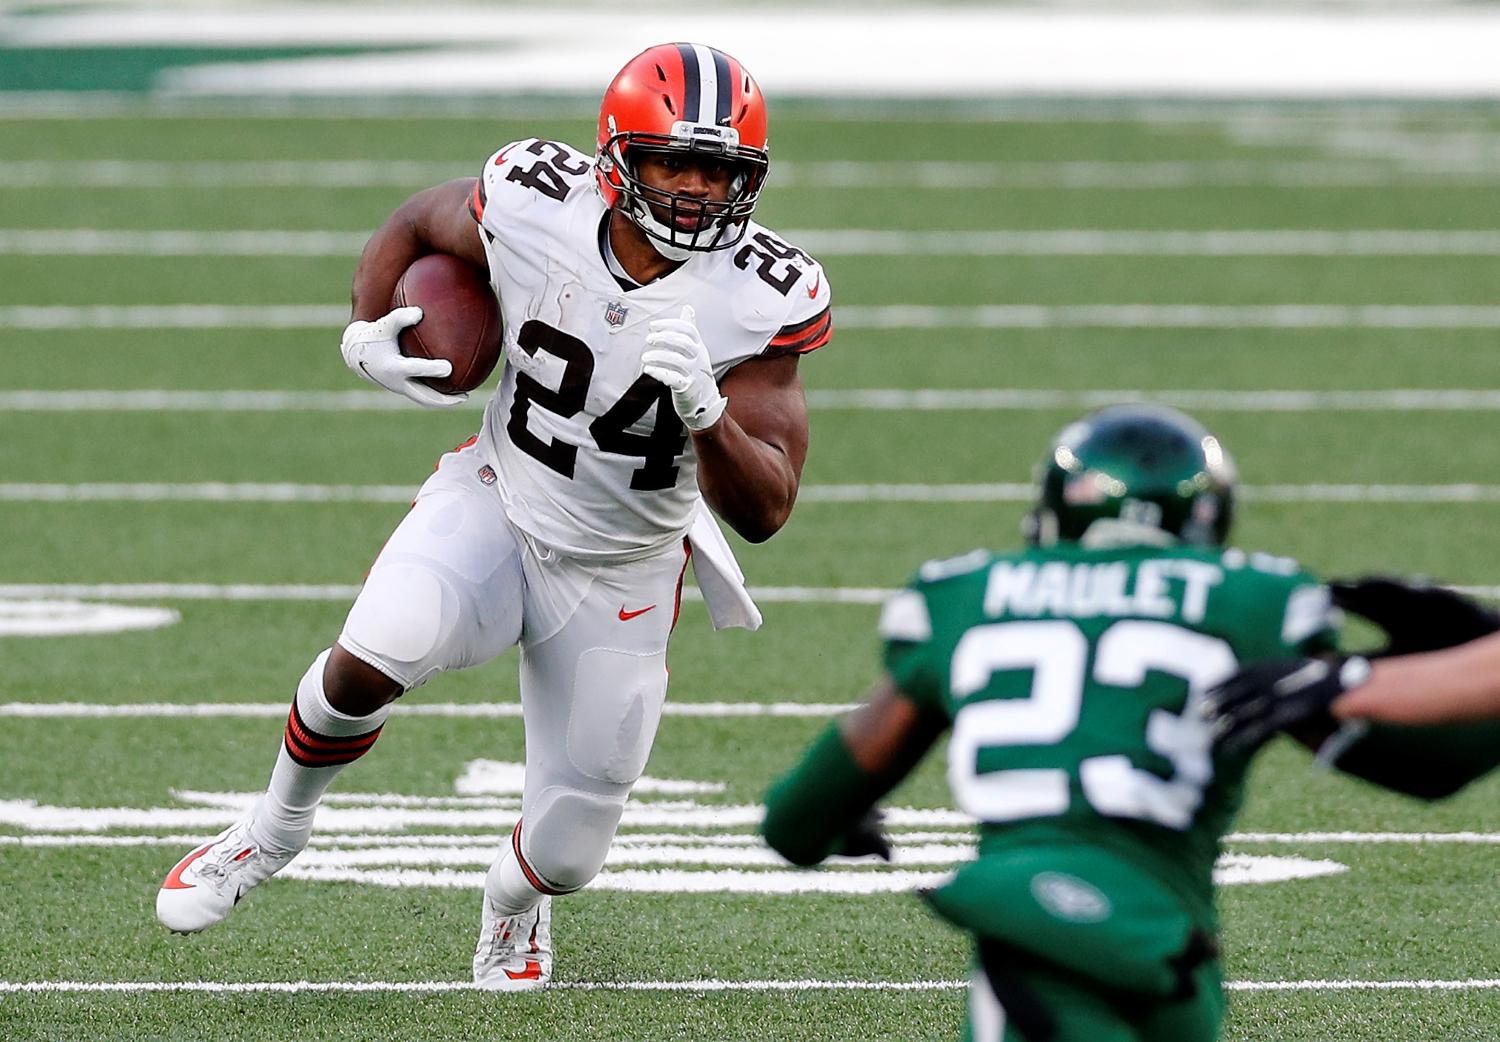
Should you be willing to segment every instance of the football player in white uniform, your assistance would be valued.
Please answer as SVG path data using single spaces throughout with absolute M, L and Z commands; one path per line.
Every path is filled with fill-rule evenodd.
M 594 157 L 552 140 L 522 139 L 495 152 L 478 177 L 441 185 L 411 197 L 370 239 L 353 278 L 353 318 L 341 345 L 350 369 L 391 390 L 434 407 L 461 402 L 420 381 L 449 374 L 449 362 L 402 357 L 396 334 L 422 317 L 417 307 L 388 311 L 398 278 L 417 257 L 441 251 L 488 270 L 505 318 L 504 373 L 475 439 L 446 456 L 380 553 L 335 645 L 316 658 L 299 685 L 269 788 L 249 816 L 175 865 L 158 894 L 157 917 L 172 930 L 193 933 L 224 919 L 243 893 L 284 866 L 307 844 L 319 799 L 340 769 L 372 747 L 395 699 L 441 671 L 477 665 L 519 642 L 527 766 L 520 821 L 487 874 L 474 979 L 483 986 L 512 991 L 541 986 L 552 973 L 549 898 L 581 889 L 601 870 L 630 789 L 645 767 L 667 692 L 666 649 L 689 556 L 715 626 L 758 626 L 760 618 L 707 504 L 748 541 L 766 540 L 786 522 L 795 499 L 809 434 L 797 359 L 831 335 L 830 289 L 816 261 L 749 219 L 767 173 L 766 107 L 756 83 L 735 59 L 703 45 L 669 44 L 648 49 L 625 66 L 604 96 Z

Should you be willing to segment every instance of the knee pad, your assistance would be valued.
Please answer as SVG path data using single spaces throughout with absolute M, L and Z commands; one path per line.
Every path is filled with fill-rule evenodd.
M 396 561 L 375 567 L 346 619 L 340 642 L 350 652 L 376 666 L 409 689 L 421 683 L 445 664 L 435 660 L 443 644 L 455 629 L 460 612 L 459 599 L 451 584 L 431 569 L 410 561 Z
M 572 891 L 585 886 L 602 869 L 623 810 L 625 796 L 606 796 L 574 790 L 554 788 L 543 792 L 524 817 L 520 845 L 523 858 L 544 881 L 560 891 Z
M 589 779 L 616 784 L 632 784 L 645 769 L 660 720 L 667 687 L 665 652 L 639 654 L 597 647 L 582 654 L 577 663 L 567 738 L 567 754 L 572 767 Z

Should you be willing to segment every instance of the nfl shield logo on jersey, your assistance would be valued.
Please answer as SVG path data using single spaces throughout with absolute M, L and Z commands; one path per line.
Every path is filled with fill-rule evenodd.
M 484 464 L 478 471 L 478 476 L 482 483 L 488 486 L 496 484 L 497 478 L 497 474 L 490 465 Z
M 606 322 L 613 327 L 619 327 L 624 323 L 629 309 L 620 302 L 610 302 L 607 306 L 605 312 Z

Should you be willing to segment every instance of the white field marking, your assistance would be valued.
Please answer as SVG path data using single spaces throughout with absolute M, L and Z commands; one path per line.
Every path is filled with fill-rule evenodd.
M 1094 390 L 1074 391 L 994 388 L 990 389 L 917 389 L 814 390 L 806 392 L 809 407 L 821 409 L 900 411 L 1093 409 L 1114 404 L 1148 402 L 1192 410 L 1248 412 L 1373 411 L 1500 411 L 1500 390 L 1395 389 L 1362 391 Z M 0 411 L 6 408 L 6 395 L 0 392 Z M 110 392 L 51 392 L 63 395 Z M 49 392 L 9 392 L 13 394 L 44 394 Z
M 399 868 L 420 867 L 444 868 L 465 867 L 488 869 L 497 852 L 494 847 L 411 845 L 395 840 L 384 846 L 355 849 L 311 849 L 303 851 L 291 865 L 303 871 L 363 870 L 373 867 Z M 687 844 L 612 845 L 606 860 L 606 867 L 654 865 L 723 866 L 738 868 L 787 868 L 786 860 L 767 847 L 722 847 Z M 946 868 L 977 857 L 973 844 L 922 844 L 895 848 L 892 865 Z M 885 864 L 873 856 L 867 858 L 839 859 L 840 866 Z M 1294 859 L 1251 859 L 1251 861 L 1300 861 Z M 1252 872 L 1255 867 L 1248 863 L 1239 871 Z M 1281 878 L 1298 878 L 1290 874 Z
M 470 162 L 440 163 L 436 162 L 359 160 L 265 161 L 169 161 L 100 160 L 67 162 L 43 161 L 0 161 L 0 189 L 64 187 L 71 188 L 215 188 L 238 187 L 281 188 L 424 187 L 461 177 L 477 175 L 483 157 Z
M 1260 981 L 1227 982 L 1223 985 L 1227 991 L 1253 992 L 1270 991 L 1382 991 L 1428 990 L 1443 991 L 1484 990 L 1500 989 L 1500 979 L 1469 979 L 1465 980 L 1401 980 L 1379 981 L 1339 980 Z
M 1271 230 L 1133 231 L 1082 229 L 1022 231 L 913 231 L 856 229 L 792 229 L 783 237 L 820 256 L 1117 257 L 1236 257 L 1259 256 L 1381 257 L 1398 256 L 1500 256 L 1500 232 L 1485 230 Z M 0 255 L 38 256 L 255 257 L 359 257 L 368 238 L 366 232 L 257 230 L 216 231 L 65 229 L 0 229 Z
M 631 870 L 613 871 L 606 869 L 596 876 L 586 889 L 658 893 L 721 893 L 778 894 L 827 893 L 859 895 L 903 892 L 938 885 L 947 878 L 946 873 L 928 873 L 909 871 L 745 871 L 730 869 L 711 871 L 660 870 Z M 421 887 L 479 889 L 484 885 L 485 872 L 467 872 L 444 869 L 409 869 L 301 868 L 294 862 L 278 873 L 278 878 L 318 882 L 345 882 L 387 887 Z
M 274 412 L 297 411 L 334 412 L 380 412 L 418 410 L 422 407 L 402 396 L 382 391 L 254 391 L 81 390 L 77 391 L 0 391 L 0 412 L 133 412 Z M 482 409 L 485 403 L 483 396 L 475 395 L 457 408 Z
M 959 161 L 899 162 L 842 160 L 812 161 L 777 160 L 772 164 L 766 190 L 900 188 L 943 190 L 1008 189 L 1163 189 L 1187 187 L 1273 187 L 1296 188 L 1353 187 L 1449 182 L 1491 184 L 1500 181 L 1500 165 L 1486 156 L 1408 157 L 1395 161 L 1260 160 L 1160 161 L 963 162 Z M 426 187 L 460 177 L 475 176 L 482 156 L 471 161 L 437 162 L 401 160 L 171 161 L 100 160 L 86 161 L 0 161 L 0 189 L 56 188 L 345 188 Z
M 1416 844 L 1437 843 L 1491 845 L 1500 844 L 1500 833 L 1486 833 L 1466 831 L 1441 833 L 1354 832 L 1335 832 L 1270 833 L 1264 832 L 1239 832 L 1225 835 L 1225 842 L 1310 844 L 1333 843 L 1374 844 Z
M 0 598 L 18 599 L 59 597 L 64 598 L 141 600 L 214 600 L 247 601 L 282 600 L 305 601 L 354 601 L 362 587 L 356 585 L 304 585 L 143 583 L 139 584 L 0 584 Z
M 117 501 L 158 502 L 342 502 L 411 503 L 419 490 L 414 486 L 370 485 L 361 486 L 284 483 L 96 483 L 66 484 L 0 483 L 0 501 L 33 502 Z
M 32 600 L 16 601 L 0 600 L 0 636 L 49 636 L 103 634 L 164 628 L 181 620 L 179 611 L 164 608 L 61 601 Z
M 882 389 L 814 390 L 805 392 L 809 406 L 815 409 L 903 411 L 1090 409 L 1112 404 L 1150 402 L 1197 410 L 1248 412 L 1360 411 L 1500 411 L 1500 390 L 1408 389 L 1358 391 L 1098 390 L 1069 391 L 1038 389 L 989 388 L 985 389 Z M 104 390 L 38 391 L 0 391 L 0 412 L 378 412 L 420 410 L 420 406 L 400 396 L 376 391 L 303 392 L 291 391 L 233 391 Z M 485 401 L 476 395 L 458 408 L 482 409 Z
M 164 982 L 0 982 L 0 993 L 16 994 L 75 993 L 133 994 L 172 993 L 252 994 L 263 993 L 290 994 L 316 993 L 443 993 L 481 991 L 472 981 L 349 982 L 222 982 L 200 981 Z M 616 982 L 552 981 L 546 990 L 646 992 L 759 992 L 852 991 L 897 992 L 966 990 L 968 981 L 851 981 L 793 980 L 729 981 L 710 979 L 686 981 L 630 981 Z
M 63 306 L 0 306 L 0 328 L 35 330 L 98 329 L 341 329 L 350 319 L 347 305 L 230 305 L 196 304 L 191 305 Z
M 241 257 L 259 256 L 358 257 L 370 235 L 365 232 L 248 230 L 216 231 L 61 229 L 0 229 L 0 255 L 37 256 L 143 256 L 166 257 L 201 256 Z
M 454 782 L 455 791 L 465 798 L 480 797 L 487 795 L 521 795 L 524 790 L 525 764 L 517 762 L 496 761 L 482 758 L 468 761 L 464 772 Z M 679 779 L 663 779 L 643 775 L 632 785 L 632 792 L 638 794 L 689 795 L 723 793 L 727 787 L 722 782 L 707 782 Z
M 1283 329 L 1500 329 L 1500 306 L 1486 305 L 1201 305 L 1096 304 L 1090 305 L 988 305 L 975 307 L 908 305 L 836 307 L 833 324 L 842 329 L 926 329 L 949 328 L 1010 329 L 1078 328 Z M 0 328 L 39 330 L 94 329 L 339 329 L 347 323 L 349 313 L 346 305 L 269 305 L 261 306 L 198 304 L 190 305 L 70 306 L 0 306 Z
M 413 993 L 438 994 L 480 991 L 471 981 L 245 982 L 179 981 L 123 982 L 42 981 L 28 982 L 0 981 L 0 994 L 134 994 L 179 993 L 240 994 Z M 850 991 L 894 992 L 966 990 L 968 981 L 850 981 L 794 980 L 728 981 L 709 979 L 689 981 L 637 981 L 611 982 L 552 981 L 546 990 L 565 990 L 643 992 L 757 992 Z M 1267 981 L 1228 981 L 1224 985 L 1225 990 L 1241 992 L 1314 991 L 1455 991 L 1500 989 L 1500 979 L 1469 979 L 1465 980 L 1399 980 L 1381 981 L 1335 980 Z
M 233 823 L 255 800 L 259 794 L 237 794 L 245 798 L 241 804 L 185 808 L 89 808 L 40 805 L 34 800 L 0 800 L 0 825 L 44 833 L 101 832 L 112 829 L 219 829 Z M 316 826 L 323 833 L 368 833 L 417 828 L 510 829 L 519 818 L 519 809 L 492 807 L 324 806 L 317 811 Z M 708 805 L 689 800 L 629 800 L 620 821 L 624 828 L 737 828 L 759 825 L 765 809 L 758 805 Z M 947 808 L 888 808 L 886 819 L 893 827 L 962 827 L 971 825 L 974 819 Z
M 1126 231 L 1086 229 L 1019 231 L 910 231 L 855 229 L 818 230 L 787 230 L 786 239 L 818 256 L 1123 257 L 1227 257 L 1272 256 L 1370 257 L 1385 256 L 1500 256 L 1500 231 L 1294 230 Z M 0 249 L 5 240 L 0 232 Z
M 215 717 L 284 718 L 288 711 L 288 702 L 235 703 L 139 703 L 109 704 L 66 702 L 12 702 L 0 704 L 0 717 L 47 719 Z M 857 703 L 702 703 L 669 701 L 662 707 L 665 716 L 716 718 L 760 717 L 785 718 L 823 717 L 839 715 L 856 708 Z M 393 715 L 402 716 L 477 719 L 520 718 L 522 714 L 520 703 L 428 703 L 398 704 L 392 707 Z
M 1361 306 L 1294 304 L 1247 306 L 1221 305 L 1098 305 L 1036 305 L 934 306 L 917 305 L 849 306 L 835 308 L 834 325 L 843 329 L 924 329 L 947 328 L 1011 329 L 1080 328 L 1303 329 L 1353 328 L 1368 329 L 1500 329 L 1500 307 L 1481 305 L 1373 305 Z
M 1324 859 L 1312 860 L 1303 858 L 1233 854 L 1223 854 L 1217 859 L 1213 876 L 1216 885 L 1262 884 L 1328 876 L 1347 872 L 1349 867 L 1338 862 Z

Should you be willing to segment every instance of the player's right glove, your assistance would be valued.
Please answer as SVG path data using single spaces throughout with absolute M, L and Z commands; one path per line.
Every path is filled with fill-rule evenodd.
M 1249 754 L 1283 729 L 1327 716 L 1330 704 L 1342 694 L 1364 683 L 1370 675 L 1369 661 L 1359 655 L 1326 660 L 1319 658 L 1294 658 L 1269 660 L 1249 665 L 1207 693 L 1205 712 L 1213 727 L 1217 746 L 1233 754 Z
M 1500 630 L 1500 614 L 1453 590 L 1429 583 L 1376 576 L 1330 584 L 1333 603 L 1338 607 L 1373 622 L 1385 631 L 1390 641 L 1371 657 L 1384 657 L 1437 650 L 1462 644 Z
M 445 394 L 422 382 L 420 378 L 442 378 L 452 374 L 452 363 L 446 360 L 408 357 L 401 353 L 397 339 L 401 330 L 419 323 L 423 316 L 422 308 L 409 306 L 395 309 L 376 321 L 354 321 L 347 326 L 341 339 L 341 351 L 347 366 L 363 378 L 429 408 L 444 408 L 459 405 L 467 399 L 467 394 Z

